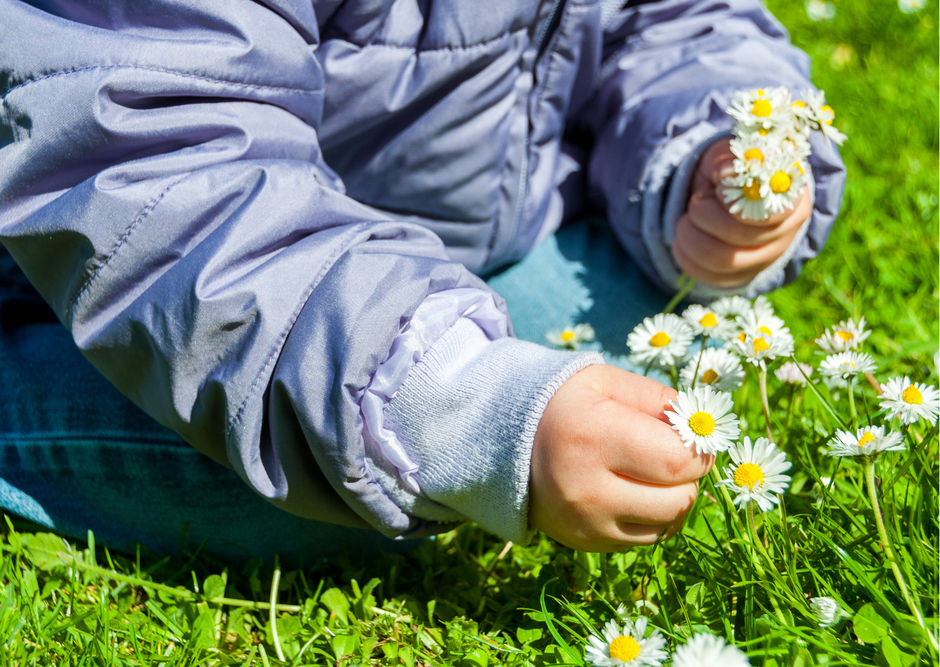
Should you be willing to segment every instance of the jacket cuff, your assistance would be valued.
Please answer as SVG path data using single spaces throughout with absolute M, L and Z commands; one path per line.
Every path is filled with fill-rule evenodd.
M 527 519 L 530 456 L 536 430 L 544 409 L 557 389 L 576 372 L 589 365 L 603 362 L 602 355 L 554 350 L 512 338 L 490 339 L 476 323 L 462 317 L 436 342 L 411 371 L 387 407 L 386 426 L 396 433 L 411 460 L 418 466 L 410 475 L 420 489 L 420 495 L 405 510 L 420 513 L 430 509 L 440 521 L 442 508 L 449 508 L 459 518 L 470 519 L 504 539 L 525 542 L 530 536 Z M 392 496 L 410 492 L 400 484 L 390 492 Z

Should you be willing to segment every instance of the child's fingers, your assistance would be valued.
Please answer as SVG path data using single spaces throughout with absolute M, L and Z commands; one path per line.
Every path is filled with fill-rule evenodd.
M 702 455 L 690 447 L 686 447 L 676 431 L 669 425 L 647 415 L 611 401 L 599 416 L 597 427 L 599 431 L 597 440 L 603 448 L 600 453 L 601 459 L 606 468 L 624 478 L 644 484 L 667 485 L 677 485 L 696 481 L 708 473 L 714 462 L 714 457 Z
M 618 501 L 614 508 L 613 516 L 620 523 L 629 523 L 654 526 L 668 525 L 684 517 L 691 508 L 697 495 L 697 484 L 693 483 L 671 486 L 646 485 L 628 480 L 618 479 L 619 484 L 613 499 Z
M 655 544 L 659 540 L 664 540 L 673 536 L 682 528 L 684 517 L 670 524 L 656 526 L 628 523 L 617 523 L 619 536 L 622 541 L 619 547 L 612 548 L 607 551 L 618 551 L 631 546 L 647 546 Z
M 752 280 L 763 269 L 759 268 L 747 269 L 732 273 L 717 273 L 700 266 L 674 241 L 672 248 L 673 257 L 680 268 L 689 276 L 698 282 L 704 283 L 713 287 L 730 288 L 743 286 Z
M 787 249 L 793 234 L 778 239 L 765 245 L 751 248 L 730 245 L 701 231 L 690 222 L 687 216 L 683 216 L 677 225 L 674 245 L 682 249 L 686 255 L 693 257 L 697 265 L 713 273 L 720 274 L 731 274 L 753 269 L 761 270 L 769 265 Z
M 761 247 L 783 237 L 792 238 L 808 216 L 809 210 L 803 211 L 801 207 L 794 211 L 779 224 L 771 226 L 760 227 L 743 224 L 725 210 L 723 206 L 713 197 L 692 197 L 688 207 L 688 221 L 699 230 L 715 239 L 732 246 L 741 247 Z
M 625 406 L 630 406 L 642 413 L 668 423 L 663 411 L 669 407 L 669 401 L 676 399 L 677 393 L 674 389 L 648 377 L 626 371 L 610 365 L 593 365 L 580 372 L 593 388 L 601 394 Z
M 802 215 L 803 221 L 810 214 L 812 206 L 806 186 L 790 207 L 780 212 L 770 214 L 767 218 L 760 220 L 743 217 L 740 211 L 733 213 L 729 212 L 733 202 L 725 202 L 719 186 L 716 190 L 720 205 L 726 210 L 728 215 L 732 217 L 741 224 L 749 227 L 764 228 L 777 226 L 794 215 Z

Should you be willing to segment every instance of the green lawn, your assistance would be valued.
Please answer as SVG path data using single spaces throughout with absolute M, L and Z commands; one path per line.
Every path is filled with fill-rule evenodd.
M 644 611 L 669 640 L 681 645 L 691 633 L 709 630 L 737 643 L 757 665 L 937 664 L 882 552 L 858 462 L 834 460 L 819 453 L 837 423 L 820 398 L 805 390 L 792 397 L 772 382 L 775 430 L 794 464 L 785 515 L 777 511 L 756 517 L 764 544 L 753 544 L 709 480 L 696 504 L 681 535 L 663 545 L 606 556 L 574 552 L 542 539 L 527 548 L 508 546 L 470 524 L 424 544 L 409 554 L 387 556 L 367 564 L 353 553 L 301 570 L 280 570 L 255 560 L 227 565 L 199 553 L 178 559 L 128 558 L 77 542 L 63 559 L 64 542 L 8 517 L 0 546 L 0 665 L 459 665 L 464 666 L 577 664 L 583 655 L 583 638 L 613 616 L 612 607 L 646 600 Z M 874 331 L 867 347 L 880 363 L 879 380 L 901 373 L 937 386 L 934 354 L 938 347 L 938 52 L 937 3 L 907 15 L 891 0 L 839 0 L 831 22 L 811 22 L 801 2 L 768 3 L 814 61 L 814 79 L 836 111 L 836 125 L 850 136 L 842 151 L 850 172 L 842 213 L 828 247 L 797 282 L 771 297 L 798 340 L 797 357 L 816 361 L 811 340 L 830 324 L 863 314 Z M 886 455 L 878 462 L 879 490 L 888 532 L 898 551 L 900 577 L 910 585 L 912 601 L 936 632 L 938 610 L 937 429 L 922 425 L 909 435 L 909 451 Z M 806 610 L 810 595 L 835 597 L 850 617 L 829 630 L 820 629 Z M 736 398 L 751 436 L 762 435 L 764 422 L 753 376 Z M 820 504 L 811 490 L 818 476 L 836 477 L 831 492 Z M 878 410 L 874 395 L 867 387 L 858 400 L 861 414 Z M 275 613 L 269 607 L 273 580 L 279 579 Z M 847 418 L 842 400 L 835 410 Z

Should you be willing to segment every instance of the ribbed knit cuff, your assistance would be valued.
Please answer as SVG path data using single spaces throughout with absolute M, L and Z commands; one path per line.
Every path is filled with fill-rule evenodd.
M 429 350 L 411 372 L 388 406 L 388 425 L 397 435 L 419 467 L 414 475 L 425 497 L 452 509 L 504 539 L 525 542 L 530 534 L 527 521 L 530 456 L 536 430 L 543 411 L 556 390 L 578 370 L 604 360 L 600 354 L 559 351 L 511 338 L 490 341 L 479 327 L 467 319 L 461 319 Z

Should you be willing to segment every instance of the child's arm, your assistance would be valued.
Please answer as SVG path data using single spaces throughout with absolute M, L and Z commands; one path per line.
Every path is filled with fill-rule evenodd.
M 726 247 L 724 257 L 705 257 L 694 265 L 689 220 L 682 218 L 701 202 L 688 202 L 701 157 L 717 142 L 730 135 L 731 120 L 725 111 L 735 90 L 783 84 L 796 94 L 811 86 L 808 57 L 789 43 L 785 29 L 755 0 L 671 0 L 641 3 L 605 2 L 605 30 L 599 85 L 590 101 L 575 108 L 575 123 L 592 135 L 594 141 L 588 164 L 589 191 L 607 211 L 618 237 L 650 277 L 667 289 L 674 289 L 683 270 L 705 282 L 697 284 L 691 294 L 703 299 L 737 291 L 752 295 L 776 288 L 796 277 L 802 265 L 822 249 L 839 208 L 845 175 L 838 152 L 813 133 L 811 163 L 813 177 L 808 195 L 812 204 L 812 214 L 802 217 L 802 210 L 782 231 L 787 243 L 779 241 L 760 257 L 738 253 L 737 262 L 731 261 Z M 717 240 L 732 241 L 733 232 Z
M 10 0 L 0 2 L 0 239 L 54 310 L 87 358 L 132 401 L 205 453 L 235 469 L 257 492 L 286 510 L 318 520 L 373 527 L 392 537 L 439 531 L 443 521 L 470 517 L 507 536 L 524 532 L 529 450 L 537 419 L 553 388 L 596 357 L 560 352 L 508 338 L 503 301 L 447 253 L 434 233 L 354 201 L 322 157 L 319 140 L 325 78 L 316 54 L 318 23 L 311 3 L 129 1 L 52 3 L 46 11 Z M 416 477 L 427 494 L 437 487 L 446 507 L 401 485 L 393 460 L 364 439 L 361 400 L 405 323 L 425 333 L 441 320 L 441 308 L 413 317 L 433 295 L 451 295 L 445 329 L 468 335 L 459 342 L 461 374 L 431 366 L 449 342 L 425 338 L 428 348 L 391 414 L 414 428 L 440 424 L 445 436 L 411 440 L 409 454 L 422 465 Z M 490 324 L 474 325 L 462 300 L 468 291 L 489 300 Z M 439 405 L 431 420 L 417 417 L 406 408 L 410 396 L 420 412 L 433 400 L 449 399 L 461 423 Z M 482 410 L 471 411 L 458 400 L 468 386 Z M 432 457 L 443 450 L 450 456 L 438 466 Z M 495 418 L 504 426 L 497 434 L 489 427 Z M 464 425 L 461 441 L 453 438 L 455 427 Z

